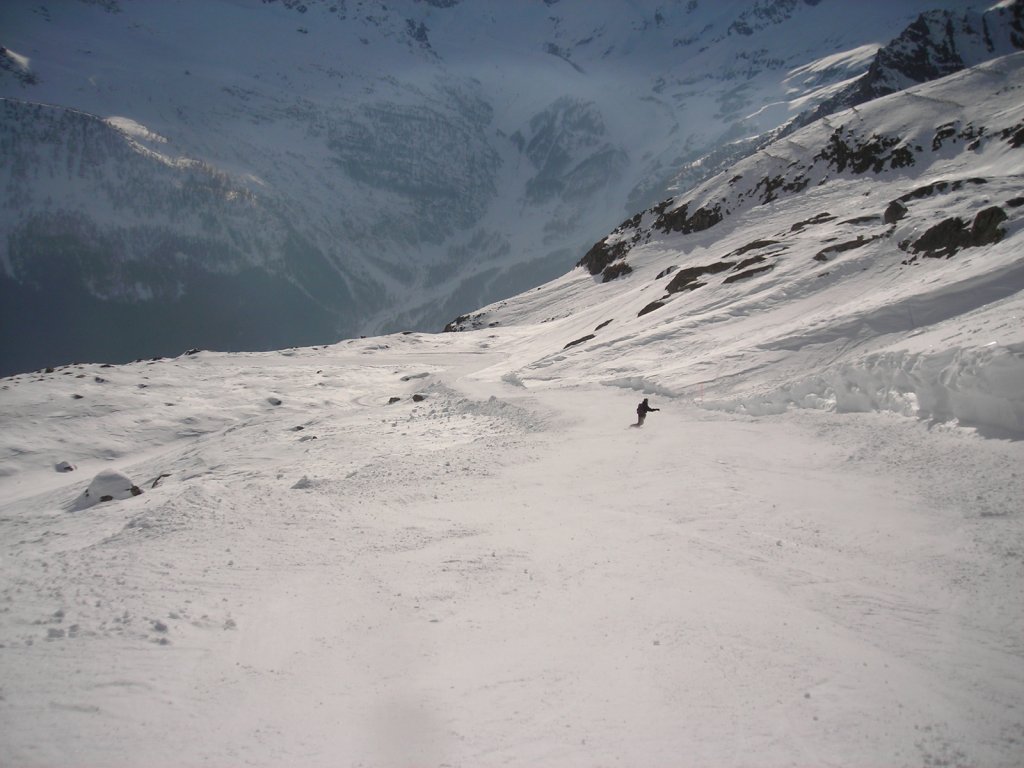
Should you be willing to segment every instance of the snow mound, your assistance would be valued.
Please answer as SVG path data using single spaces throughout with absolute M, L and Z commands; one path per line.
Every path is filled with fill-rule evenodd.
M 125 499 L 142 494 L 142 490 L 125 475 L 115 470 L 104 470 L 97 474 L 83 493 L 76 501 L 73 507 L 75 511 L 85 509 L 101 502 Z
M 781 413 L 791 407 L 815 408 L 840 412 L 890 411 L 931 421 L 955 421 L 963 425 L 1024 435 L 1024 346 L 993 344 L 977 349 L 949 349 L 933 354 L 890 351 L 867 356 L 855 362 L 842 364 L 805 379 L 768 392 L 731 399 L 704 402 L 704 407 L 757 415 Z

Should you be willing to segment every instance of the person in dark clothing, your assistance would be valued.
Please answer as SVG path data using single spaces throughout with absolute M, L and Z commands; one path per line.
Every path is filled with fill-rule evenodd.
M 638 420 L 636 426 L 638 427 L 643 425 L 646 417 L 647 413 L 654 411 L 658 411 L 661 409 L 653 408 L 648 404 L 648 398 L 645 398 L 637 407 L 637 414 Z

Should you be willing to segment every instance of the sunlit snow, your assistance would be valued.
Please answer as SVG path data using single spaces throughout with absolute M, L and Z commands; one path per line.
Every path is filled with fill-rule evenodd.
M 1024 737 L 1024 266 L 1022 53 L 830 116 L 739 162 L 729 171 L 627 220 L 603 241 L 621 267 L 609 280 L 584 268 L 459 318 L 460 332 L 393 334 L 258 354 L 197 350 L 125 364 L 76 363 L 0 379 L 0 764 L 18 766 L 492 766 L 1018 766 Z M 720 220 L 686 233 L 696 216 L 717 206 Z M 633 428 L 642 397 L 659 409 Z M 982 221 L 996 222 L 996 237 L 981 239 Z

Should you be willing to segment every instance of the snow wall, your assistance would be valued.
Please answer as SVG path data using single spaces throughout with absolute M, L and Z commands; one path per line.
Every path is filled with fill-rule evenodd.
M 702 407 L 758 415 L 781 413 L 791 407 L 816 408 L 845 412 L 889 411 L 937 422 L 951 421 L 1010 437 L 1024 437 L 1024 344 L 1005 345 L 991 344 L 980 348 L 950 348 L 934 354 L 900 351 L 879 353 L 829 368 L 813 376 L 773 390 L 732 399 L 705 400 Z

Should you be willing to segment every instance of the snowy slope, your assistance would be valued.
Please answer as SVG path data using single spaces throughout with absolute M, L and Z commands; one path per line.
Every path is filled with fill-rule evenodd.
M 1019 209 L 1024 55 L 1015 55 L 811 125 L 700 188 L 642 213 L 598 244 L 633 269 L 608 281 L 584 268 L 464 319 L 461 333 L 399 334 L 277 352 L 228 354 L 208 351 L 117 366 L 77 364 L 0 380 L 0 763 L 7 765 L 594 766 L 1017 766 L 1024 737 L 1024 643 L 1021 399 L 1024 393 Z M 996 243 L 969 226 L 980 210 L 1004 208 Z M 642 390 L 656 408 L 642 429 L 629 427 Z M 686 269 L 736 262 L 698 275 Z
M 689 193 L 636 215 L 594 246 L 582 267 L 535 291 L 460 318 L 453 328 L 529 323 L 544 325 L 551 349 L 542 359 L 518 358 L 522 380 L 557 376 L 560 369 L 586 370 L 593 379 L 677 395 L 702 395 L 724 408 L 758 412 L 799 404 L 857 410 L 884 409 L 972 421 L 978 425 L 1024 432 L 1024 377 L 1020 294 L 1024 272 L 1020 255 L 1023 106 L 1020 84 L 1024 58 L 1018 54 L 829 117 L 759 152 Z M 651 354 L 624 364 L 613 352 L 641 340 Z M 990 240 L 969 234 L 984 211 L 997 221 Z M 553 313 L 552 304 L 573 295 L 572 308 Z
M 803 124 L 840 110 L 925 82 L 937 79 L 1020 49 L 1024 43 L 1024 7 L 1018 2 L 1000 2 L 982 11 L 958 9 L 950 11 L 935 10 L 922 14 L 897 37 L 878 50 L 866 74 L 811 110 L 798 123 Z
M 773 128 L 826 99 L 870 67 L 872 54 L 927 11 L 943 8 L 976 18 L 991 2 L 904 0 L 895 3 L 795 2 L 661 2 L 457 3 L 275 2 L 204 0 L 43 3 L 19 0 L 0 5 L 0 95 L 6 99 L 0 131 L 6 161 L 0 168 L 2 373 L 82 359 L 121 361 L 191 348 L 248 349 L 325 342 L 381 330 L 436 329 L 456 315 L 560 275 L 618 219 L 659 201 L 682 165 L 727 142 Z M 1010 42 L 1006 15 L 991 43 L 977 42 L 977 56 L 999 54 Z M 31 338 L 13 329 L 34 328 Z
M 1019 758 L 1022 655 L 1020 474 L 1022 442 L 986 441 L 973 433 L 880 414 L 841 415 L 809 410 L 756 418 L 705 410 L 658 395 L 644 430 L 628 429 L 637 396 L 569 374 L 543 387 L 500 381 L 506 343 L 528 344 L 521 328 L 463 334 L 387 337 L 282 353 L 200 355 L 109 369 L 88 365 L 5 382 L 0 637 L 0 759 L 7 765 L 552 765 L 945 765 L 1013 766 Z M 143 494 L 68 512 L 100 469 L 123 471 Z M 650 344 L 638 343 L 626 360 L 653 354 Z M 75 472 L 55 473 L 55 461 L 72 461 Z

